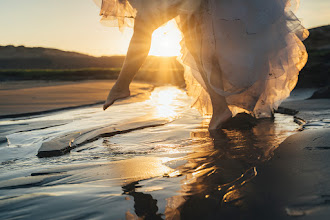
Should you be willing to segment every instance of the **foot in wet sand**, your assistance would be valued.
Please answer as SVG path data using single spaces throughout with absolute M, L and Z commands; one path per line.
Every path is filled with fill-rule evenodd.
M 227 107 L 224 111 L 219 113 L 220 112 L 215 111 L 212 116 L 211 120 L 209 124 L 209 131 L 215 130 L 221 127 L 222 125 L 223 124 L 231 118 L 232 118 L 232 113 Z
M 122 87 L 115 84 L 112 89 L 111 89 L 107 98 L 103 106 L 103 110 L 105 110 L 110 106 L 116 101 L 120 99 L 122 99 L 126 98 L 130 96 L 130 92 L 128 87 Z

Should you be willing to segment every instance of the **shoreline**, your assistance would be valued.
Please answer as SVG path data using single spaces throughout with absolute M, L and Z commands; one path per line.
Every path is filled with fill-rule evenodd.
M 0 113 L 0 119 L 15 118 L 35 116 L 41 114 L 48 114 L 62 111 L 94 106 L 103 104 L 104 100 L 115 81 L 116 80 L 93 80 L 71 81 L 53 81 L 38 80 L 34 81 L 17 81 L 0 83 Z M 309 99 L 308 97 L 312 95 L 315 89 L 311 88 L 301 93 L 302 89 L 294 90 L 289 98 L 284 101 L 275 112 L 282 114 L 290 115 L 294 117 L 294 122 L 302 126 L 301 131 L 312 128 L 330 127 L 330 114 L 327 110 L 330 109 L 330 102 L 326 99 Z M 132 95 L 129 98 L 118 101 L 114 104 L 119 105 L 129 102 L 137 102 L 146 100 L 155 87 L 154 85 L 134 81 L 130 87 Z M 40 110 L 32 106 L 42 106 Z M 24 104 L 24 110 L 20 107 Z M 22 99 L 25 102 L 21 103 Z
M 209 210 L 208 203 L 212 207 L 222 203 L 219 213 L 228 218 L 239 215 L 244 216 L 248 219 L 291 219 L 294 215 L 306 219 L 325 219 L 330 213 L 328 202 L 330 174 L 328 170 L 330 149 L 330 116 L 328 100 L 297 98 L 293 97 L 284 102 L 278 112 L 276 126 L 285 127 L 289 121 L 294 127 L 282 142 L 271 142 L 282 135 L 273 131 L 274 120 L 261 121 L 254 129 L 242 130 L 229 139 L 220 132 L 207 145 L 203 146 L 206 127 L 197 128 L 194 134 L 190 133 L 200 118 L 190 114 L 185 120 L 179 119 L 158 127 L 162 123 L 154 121 L 149 126 L 157 125 L 156 130 L 138 130 L 122 134 L 123 132 L 141 128 L 140 124 L 131 120 L 123 128 L 121 121 L 110 120 L 112 114 L 102 113 L 97 118 L 110 123 L 87 128 L 91 124 L 79 122 L 77 128 L 86 128 L 78 133 L 66 130 L 54 139 L 43 139 L 41 148 L 64 147 L 59 143 L 68 143 L 66 134 L 75 135 L 70 155 L 51 158 L 34 158 L 34 149 L 28 157 L 35 161 L 24 176 L 18 174 L 16 179 L 4 179 L 2 183 L 9 187 L 3 189 L 5 193 L 14 193 L 29 184 L 35 186 L 28 188 L 30 193 L 40 192 L 40 184 L 47 192 L 47 181 L 53 182 L 52 178 L 64 178 L 62 183 L 54 186 L 60 188 L 81 174 L 92 181 L 96 180 L 109 187 L 109 178 L 115 192 L 121 193 L 129 184 L 113 182 L 117 178 L 131 178 L 139 182 L 145 195 L 159 201 L 158 192 L 171 194 L 169 189 L 157 189 L 162 186 L 175 186 L 178 191 L 182 183 L 180 174 L 190 182 L 189 174 L 206 162 L 219 171 L 211 175 L 202 175 L 200 184 L 205 186 L 201 192 L 195 191 L 184 204 L 183 215 L 189 213 L 191 206 L 197 205 L 196 213 Z M 101 82 L 92 82 L 88 90 L 85 81 L 73 87 L 73 84 L 20 89 L 16 89 L 21 92 L 33 90 L 39 92 L 51 88 L 57 90 L 75 91 L 75 97 L 82 94 L 92 101 L 96 96 L 87 96 L 88 93 L 103 95 L 109 91 L 99 87 L 106 82 Z M 89 166 L 87 161 L 105 157 L 108 154 L 107 162 L 92 169 L 78 168 L 74 171 L 64 167 L 71 162 L 83 158 L 81 166 Z M 153 87 L 147 84 L 138 84 L 134 86 L 136 94 L 133 99 L 142 101 L 148 98 Z M 44 121 L 19 125 L 29 127 L 29 130 L 48 128 L 63 124 L 63 117 L 50 123 Z M 225 184 L 219 192 L 218 184 L 230 182 L 233 177 L 239 177 L 246 168 L 247 163 L 252 166 L 243 178 L 237 179 L 238 191 L 227 189 Z M 186 152 L 184 143 L 176 140 L 193 138 L 195 135 L 198 145 L 186 159 L 182 157 Z M 9 140 L 5 134 L 4 142 L 10 141 L 14 144 L 25 144 L 25 136 L 10 137 L 9 127 L 3 126 L 3 130 L 8 131 Z M 111 142 L 105 138 L 100 144 L 88 141 L 104 134 L 121 134 L 121 137 L 111 137 Z M 293 115 L 298 118 L 303 118 L 306 124 L 298 126 L 293 123 Z M 54 161 L 59 161 L 52 172 L 48 172 L 47 164 Z M 260 155 L 271 158 L 260 163 L 253 160 Z M 132 199 L 141 194 L 135 193 L 134 188 L 125 196 Z M 177 170 L 177 178 L 165 178 L 173 170 Z M 121 106 L 117 106 L 117 116 L 124 115 Z M 173 161 L 163 162 L 162 157 L 172 157 Z M 189 172 L 184 172 L 186 165 L 194 165 Z M 48 201 L 58 201 L 61 197 L 50 197 Z M 110 198 L 126 200 L 119 194 Z M 73 147 L 86 142 L 89 143 L 78 149 Z M 45 166 L 33 167 L 41 161 L 45 162 Z M 278 120 L 285 115 L 292 115 L 286 120 Z M 235 197 L 235 192 L 242 192 L 243 197 Z M 131 98 L 117 103 L 134 102 Z M 89 200 L 87 195 L 83 195 L 80 201 Z M 175 130 L 181 123 L 185 130 Z M 231 140 L 243 140 L 239 149 L 240 142 L 231 143 Z M 156 188 L 155 192 L 149 192 L 148 181 L 151 188 Z M 132 116 L 136 116 L 138 108 L 132 110 Z M 95 188 L 91 195 L 98 195 L 99 191 Z M 152 173 L 140 176 L 141 171 Z M 191 182 L 189 187 L 200 186 Z M 28 192 L 22 190 L 21 195 L 25 196 Z M 20 152 L 28 147 L 18 147 Z M 91 122 L 98 121 L 93 115 Z M 164 203 L 159 203 L 159 207 L 165 207 Z M 9 159 L 8 164 L 17 162 Z M 119 155 L 116 161 L 112 155 Z M 75 196 L 81 196 L 81 192 L 77 192 Z M 84 93 L 78 92 L 85 87 Z M 58 97 L 64 96 L 59 91 Z M 186 143 L 188 146 L 195 147 L 190 143 Z M 13 159 L 18 156 L 13 152 Z M 208 172 L 208 167 L 201 171 Z M 138 151 L 135 146 L 142 147 Z M 171 154 L 174 149 L 178 153 Z M 79 101 L 86 99 L 71 99 Z M 278 146 L 274 151 L 272 146 Z M 120 155 L 126 155 L 124 160 Z M 136 206 L 140 201 L 134 201 Z M 258 149 L 265 149 L 260 153 Z M 131 207 L 125 203 L 124 207 Z M 144 115 L 142 119 L 146 123 Z M 202 142 L 198 142 L 200 136 Z M 217 186 L 213 192 L 213 186 Z M 176 197 L 168 197 L 175 200 Z M 58 212 L 52 212 L 53 216 Z M 111 81 L 106 85 L 111 85 Z M 134 167 L 132 172 L 130 167 Z
M 89 81 L 67 81 L 63 82 L 57 81 L 21 81 L 15 82 L 10 85 L 3 86 L 0 90 L 0 119 L 24 117 L 34 116 L 40 114 L 47 114 L 65 110 L 69 110 L 84 107 L 88 107 L 103 104 L 106 97 L 115 80 L 105 80 L 99 81 L 91 80 Z M 146 99 L 154 89 L 154 86 L 150 84 L 137 82 L 133 82 L 130 87 L 131 93 L 130 101 L 142 101 Z M 124 99 L 116 102 L 116 105 L 126 103 L 128 99 Z M 14 88 L 9 89 L 13 84 Z
M 47 114 L 62 111 L 94 106 L 103 104 L 106 97 L 115 80 L 96 80 L 64 81 L 42 80 L 24 81 L 20 81 L 4 82 L 0 83 L 0 114 L 0 119 L 15 118 L 35 116 L 41 114 Z M 305 89 L 306 92 L 301 93 L 299 87 L 298 91 L 294 90 L 289 98 L 284 101 L 275 112 L 294 116 L 295 121 L 298 125 L 302 125 L 302 132 L 306 127 L 321 126 L 321 124 L 314 123 L 325 119 L 314 114 L 320 108 L 315 108 L 316 104 L 321 102 L 321 110 L 326 110 L 330 109 L 330 103 L 325 99 L 308 99 L 316 90 L 315 88 Z M 116 105 L 124 104 L 128 102 L 143 101 L 147 99 L 152 91 L 154 90 L 155 86 L 150 84 L 137 81 L 133 81 L 131 88 L 132 95 L 129 98 L 117 101 Z M 36 105 L 43 106 L 41 110 L 31 107 Z M 51 90 L 48 98 L 46 90 Z M 27 110 L 21 110 L 22 104 Z M 64 96 L 65 102 L 61 103 Z M 19 101 L 26 100 L 22 103 Z M 59 93 L 54 95 L 54 93 Z M 330 114 L 328 115 L 330 119 Z

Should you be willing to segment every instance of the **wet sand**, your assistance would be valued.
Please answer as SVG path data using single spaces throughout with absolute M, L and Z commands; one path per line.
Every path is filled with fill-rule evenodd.
M 275 152 L 275 156 L 266 164 L 259 168 L 259 175 L 254 179 L 253 184 L 256 190 L 251 193 L 247 196 L 249 202 L 254 201 L 254 208 L 262 207 L 266 210 L 271 206 L 274 218 L 281 219 L 292 217 L 300 217 L 300 219 L 328 219 L 330 215 L 330 183 L 330 163 L 329 159 L 330 155 L 330 128 L 324 128 L 322 129 L 311 129 L 303 131 L 291 136 L 284 141 Z M 257 186 L 264 186 L 258 189 Z
M 328 219 L 329 211 L 330 174 L 328 170 L 330 121 L 329 100 L 305 100 L 305 98 L 293 98 L 282 104 L 282 107 L 299 110 L 296 116 L 308 122 L 303 127 L 295 123 L 292 115 L 275 114 L 275 120 L 268 119 L 258 120 L 252 128 L 227 128 L 211 134 L 207 130 L 207 118 L 202 118 L 197 111 L 189 108 L 189 99 L 178 89 L 153 90 L 149 101 L 135 103 L 130 98 L 125 103 L 114 105 L 109 113 L 97 111 L 100 105 L 79 109 L 53 113 L 35 119 L 21 118 L 17 121 L 9 118 L 0 122 L 0 138 L 3 133 L 5 142 L 0 145 L 1 156 L 0 195 L 0 218 L 13 218 L 30 219 L 55 218 L 70 219 L 75 218 L 120 219 L 208 219 L 292 219 L 298 216 L 302 219 Z M 130 131 L 112 136 L 100 136 L 71 150 L 71 152 L 59 157 L 39 158 L 36 155 L 42 143 L 51 142 L 62 135 L 72 134 L 83 129 L 92 130 L 110 124 L 116 128 L 136 118 L 139 113 L 142 118 L 156 121 L 162 118 L 168 121 L 159 126 Z
M 107 96 L 115 81 L 111 80 L 105 80 L 103 81 L 61 82 L 37 81 L 4 82 L 0 84 L 0 118 L 32 115 L 59 110 L 74 108 L 84 106 L 89 106 L 103 103 Z M 143 83 L 134 83 L 131 85 L 132 95 L 137 101 L 146 99 L 154 87 L 152 85 Z

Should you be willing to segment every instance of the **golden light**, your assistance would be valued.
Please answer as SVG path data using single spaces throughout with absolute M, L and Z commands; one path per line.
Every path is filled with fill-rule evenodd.
M 151 48 L 149 54 L 149 55 L 158 56 L 176 56 L 180 55 L 181 45 L 180 47 L 180 42 L 182 38 L 181 32 L 180 31 L 177 27 L 175 20 L 171 20 L 165 25 L 161 27 L 154 31 L 152 38 Z
M 173 87 L 166 87 L 164 88 L 158 88 L 153 91 L 150 97 L 151 102 L 152 102 L 156 109 L 155 113 L 157 117 L 168 118 L 166 119 L 171 119 L 177 116 L 178 114 L 178 104 L 177 97 L 183 92 L 178 89 Z
M 138 157 L 124 160 L 116 161 L 109 165 L 114 165 L 111 170 L 107 165 L 107 171 L 111 171 L 111 176 L 115 179 L 121 179 L 125 183 L 137 181 L 145 179 L 149 179 L 158 176 L 162 176 L 165 174 L 172 173 L 173 169 L 163 164 L 162 158 L 154 157 Z

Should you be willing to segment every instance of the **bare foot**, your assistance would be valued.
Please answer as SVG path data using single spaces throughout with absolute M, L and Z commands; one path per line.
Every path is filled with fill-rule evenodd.
M 214 112 L 212 116 L 211 120 L 209 124 L 209 129 L 210 131 L 215 130 L 221 127 L 221 125 L 232 117 L 232 113 L 231 112 L 227 107 L 222 113 Z
M 120 99 L 122 99 L 130 96 L 130 92 L 128 87 L 126 88 L 121 87 L 115 84 L 112 89 L 111 89 L 107 98 L 103 106 L 103 110 L 105 110 L 110 106 L 116 101 Z

